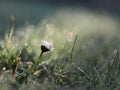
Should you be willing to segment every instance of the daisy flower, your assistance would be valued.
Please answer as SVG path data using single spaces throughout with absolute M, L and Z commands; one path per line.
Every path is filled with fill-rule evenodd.
M 54 47 L 53 49 L 53 44 L 50 42 L 43 40 L 41 44 L 41 53 L 39 57 L 40 58 L 44 52 L 53 51 Z
M 47 41 L 43 40 L 41 44 L 41 49 L 43 52 L 52 51 L 53 51 L 54 47 L 53 49 L 53 44 Z

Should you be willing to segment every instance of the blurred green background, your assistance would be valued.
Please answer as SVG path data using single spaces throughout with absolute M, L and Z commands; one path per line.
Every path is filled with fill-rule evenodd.
M 22 69 L 28 72 L 24 65 L 27 61 L 37 62 L 39 55 L 41 51 L 40 46 L 41 40 L 46 40 L 51 42 L 55 48 L 53 52 L 49 52 L 44 54 L 40 61 L 40 65 L 33 64 L 39 72 L 35 79 L 39 81 L 34 81 L 32 77 L 34 73 L 30 73 L 28 77 L 28 85 L 18 87 L 15 79 L 14 84 L 11 80 L 10 74 L 6 74 L 6 72 L 1 72 L 0 79 L 1 87 L 3 87 L 3 90 L 7 90 L 11 89 L 12 90 L 15 86 L 21 90 L 27 89 L 30 84 L 30 90 L 37 90 L 38 88 L 42 90 L 102 90 L 120 90 L 120 62 L 119 58 L 120 46 L 120 21 L 119 17 L 120 13 L 119 7 L 120 1 L 118 0 L 28 0 L 21 1 L 17 0 L 0 0 L 0 50 L 1 71 L 4 67 L 8 67 L 8 71 L 12 69 L 11 64 L 12 66 L 13 60 L 17 57 L 21 58 L 18 68 Z M 15 20 L 15 30 L 14 27 L 14 23 L 12 23 L 11 16 L 14 16 Z M 35 66 L 41 66 L 41 65 L 45 66 L 45 69 L 39 68 Z M 45 73 L 40 70 L 45 70 Z M 7 83 L 9 79 L 10 83 Z M 17 88 L 13 90 L 18 90 Z M 9 88 L 5 89 L 4 88 Z
M 115 16 L 119 16 L 120 12 L 119 7 L 120 9 L 119 3 L 120 5 L 120 1 L 118 0 L 28 0 L 30 1 L 26 0 L 0 0 L 0 33 L 2 36 L 2 33 L 6 31 L 10 28 L 10 24 L 11 16 L 14 16 L 15 18 L 15 28 L 19 28 L 19 27 L 31 24 L 38 25 L 39 22 L 43 19 L 45 19 L 55 15 L 58 12 L 65 9 L 73 11 L 76 10 L 79 12 L 81 9 L 86 11 L 86 10 L 90 12 L 90 11 L 99 12 L 107 12 L 112 15 Z M 72 19 L 72 16 L 71 18 L 68 19 Z M 74 19 L 74 16 L 73 17 Z

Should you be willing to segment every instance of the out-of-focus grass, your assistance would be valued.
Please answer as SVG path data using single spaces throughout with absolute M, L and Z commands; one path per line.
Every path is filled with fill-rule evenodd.
M 38 26 L 30 25 L 23 28 L 19 28 L 19 30 L 13 33 L 11 38 L 8 32 L 5 36 L 5 39 L 0 41 L 1 48 L 0 49 L 0 77 L 1 89 L 5 90 L 5 89 L 9 90 L 10 89 L 19 90 L 17 89 L 23 90 L 27 89 L 34 90 L 39 90 L 37 89 L 46 90 L 82 90 L 80 89 L 89 90 L 113 90 L 120 89 L 119 84 L 120 73 L 119 66 L 120 68 L 119 53 L 120 49 L 119 45 L 120 43 L 119 38 L 120 40 L 119 33 L 119 21 L 112 17 L 107 14 L 103 14 L 90 12 L 86 11 L 70 11 L 65 10 L 58 12 L 55 16 L 47 18 L 49 20 L 42 20 Z M 54 48 L 55 48 L 53 52 L 48 52 L 43 54 L 40 64 L 36 66 L 34 66 L 38 59 L 40 52 L 41 52 L 40 47 L 41 40 L 45 40 L 43 39 L 53 42 Z M 17 66 L 17 72 L 15 76 L 12 76 L 13 65 L 15 64 L 14 60 L 18 57 L 22 58 L 21 59 Z M 29 68 L 28 62 L 33 62 L 33 67 Z M 6 70 L 3 70 L 5 66 Z

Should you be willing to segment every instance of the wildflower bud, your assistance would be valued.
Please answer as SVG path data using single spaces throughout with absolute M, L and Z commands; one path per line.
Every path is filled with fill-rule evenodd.
M 73 39 L 73 32 L 68 32 L 67 35 L 67 39 L 70 43 Z
M 13 68 L 13 77 L 15 75 L 17 68 L 18 64 L 20 60 L 20 58 L 18 56 L 14 61 L 12 66 Z
M 28 68 L 31 68 L 33 66 L 33 62 L 29 61 L 27 62 Z

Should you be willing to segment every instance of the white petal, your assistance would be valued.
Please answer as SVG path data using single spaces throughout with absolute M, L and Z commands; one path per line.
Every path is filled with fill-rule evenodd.
M 51 51 L 53 51 L 54 47 L 53 49 L 53 44 L 47 41 L 43 40 L 41 44 L 41 45 L 46 47 L 47 48 Z

